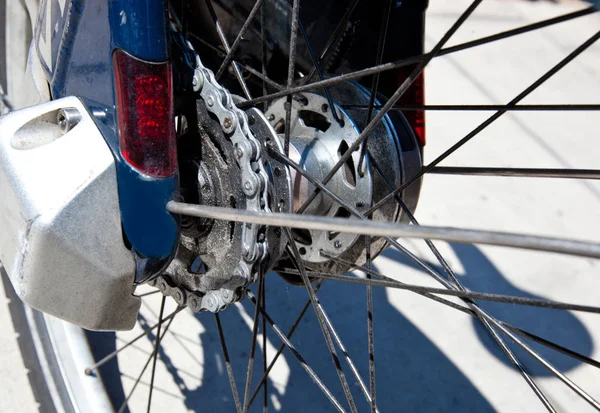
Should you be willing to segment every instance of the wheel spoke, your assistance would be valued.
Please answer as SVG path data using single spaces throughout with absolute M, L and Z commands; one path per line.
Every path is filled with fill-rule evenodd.
M 256 306 L 254 316 L 251 343 L 249 354 L 248 366 L 247 369 L 244 396 L 243 412 L 246 413 L 249 407 L 249 399 L 252 376 L 254 365 L 256 345 L 257 341 L 258 325 L 259 325 L 258 321 L 260 313 L 259 309 L 262 302 L 263 302 L 264 286 L 263 279 L 265 274 L 261 274 L 259 282 L 258 295 L 258 299 L 259 305 Z
M 262 347 L 263 351 L 262 358 L 263 372 L 263 376 L 267 374 L 267 341 L 266 326 L 266 322 L 265 318 L 261 316 L 262 326 Z M 263 392 L 263 413 L 268 413 L 268 383 L 266 380 L 262 382 Z M 264 275 L 261 277 L 261 281 L 263 284 L 263 293 L 261 306 L 266 312 L 266 284 L 266 278 Z
M 262 41 L 261 44 L 261 72 L 264 77 L 262 85 L 262 94 L 263 96 L 267 95 L 266 78 L 267 80 L 267 47 L 265 39 L 266 39 L 266 34 L 265 27 L 266 29 L 265 4 L 267 3 L 263 3 L 261 10 L 260 20 L 261 36 Z M 267 112 L 268 106 L 266 101 L 263 105 L 263 112 Z M 283 91 L 283 86 L 278 89 Z
M 319 65 L 322 63 L 325 57 L 328 53 L 334 43 L 338 41 L 346 28 L 350 17 L 354 10 L 361 0 L 354 0 L 347 9 L 337 26 L 325 45 L 317 61 Z M 316 67 L 314 64 L 310 71 L 302 80 L 303 83 L 309 82 L 316 72 Z
M 541 168 L 522 168 L 468 167 L 442 167 L 438 166 L 430 169 L 429 173 L 435 174 L 456 175 L 479 176 L 505 176 L 520 177 L 543 178 L 556 178 L 579 179 L 600 179 L 600 170 L 578 169 L 563 169 Z
M 145 364 L 134 383 L 132 388 L 118 410 L 118 413 L 122 413 L 125 409 L 129 400 L 133 394 L 143 375 L 150 363 L 153 359 L 153 353 L 148 358 Z M 165 319 L 164 322 L 168 319 L 168 323 L 167 323 L 163 332 L 159 339 L 162 341 L 169 329 L 174 319 L 174 316 L 180 311 L 177 311 L 172 314 L 173 317 Z M 180 309 L 184 309 L 186 307 L 180 307 Z
M 313 66 L 316 70 L 320 80 L 324 80 L 325 78 L 318 61 L 313 48 L 309 40 L 308 35 L 301 20 L 298 21 L 299 28 L 303 38 L 308 50 Z M 324 92 L 330 108 L 331 108 L 331 112 L 334 119 L 339 125 L 343 126 L 343 121 L 340 117 L 337 110 L 336 106 L 332 98 L 328 87 L 323 87 Z
M 520 347 L 541 364 L 556 377 L 570 388 L 597 410 L 600 411 L 600 403 L 583 390 L 543 357 L 529 347 L 499 322 L 476 307 L 476 310 L 483 317 L 492 324 L 499 329 Z
M 495 341 L 517 369 L 526 382 L 547 410 L 552 413 L 557 412 L 545 395 L 539 388 L 516 356 L 499 335 L 495 329 L 491 326 L 488 320 L 483 316 L 484 312 L 477 307 L 476 305 L 471 303 L 470 306 L 475 312 L 478 318 Z
M 369 367 L 369 385 L 371 404 L 371 413 L 377 413 L 376 400 L 375 373 L 374 339 L 373 320 L 373 305 L 372 286 L 367 284 L 366 289 L 367 313 L 367 327 L 368 345 Z M 365 251 L 366 261 L 366 266 L 368 270 L 371 270 L 371 236 L 365 236 L 365 241 L 366 247 Z M 367 278 L 371 280 L 371 274 L 367 272 Z
M 113 359 L 115 357 L 122 351 L 149 334 L 158 327 L 161 322 L 169 321 L 173 319 L 175 315 L 184 309 L 186 307 L 180 307 L 168 316 L 161 320 L 153 326 L 146 330 L 124 345 L 118 349 L 112 352 L 104 357 L 99 361 L 85 369 L 85 375 L 91 375 L 94 370 L 96 370 L 106 363 Z
M 352 412 L 356 413 L 357 409 L 346 378 L 341 366 L 338 356 L 331 337 L 330 331 L 327 325 L 327 318 L 307 275 L 304 265 L 290 229 L 286 227 L 282 228 L 288 240 L 288 250 L 291 259 L 295 264 L 299 271 L 308 293 L 318 321 L 338 375 L 339 379 Z
M 434 47 L 427 58 L 423 59 L 403 82 L 393 95 L 389 99 L 384 106 L 362 131 L 359 136 L 340 158 L 334 166 L 325 176 L 321 181 L 323 185 L 327 184 L 352 155 L 355 150 L 359 148 L 387 113 L 391 107 L 395 105 L 413 83 L 427 65 L 437 54 L 443 46 L 466 20 L 481 2 L 483 0 L 474 0 Z M 315 188 L 296 212 L 299 214 L 303 213 L 306 209 L 317 196 L 319 192 L 319 188 Z
M 273 359 L 269 364 L 269 365 L 263 373 L 263 375 L 254 391 L 250 400 L 250 407 L 256 397 L 261 387 L 265 382 L 271 370 L 274 366 L 277 360 L 285 348 L 286 346 L 284 342 L 278 349 Z M 286 335 L 290 340 L 293 335 L 297 327 L 307 311 L 311 304 L 310 298 L 308 298 L 305 303 L 301 311 L 295 320 L 292 326 Z M 321 287 L 322 283 L 323 282 L 319 281 L 315 288 L 315 293 L 317 293 Z M 262 317 L 264 321 L 266 321 L 266 317 Z
M 388 0 L 386 8 L 384 5 L 384 12 L 382 18 L 378 43 L 378 47 L 375 65 L 381 65 L 383 60 L 383 56 L 387 34 L 390 14 L 392 6 L 392 1 Z M 373 76 L 371 86 L 366 123 L 368 124 L 371 121 L 378 89 L 380 77 L 380 73 L 378 73 Z M 363 164 L 367 148 L 368 136 L 361 147 L 361 151 L 357 168 L 361 176 L 364 175 Z
M 221 26 L 215 11 L 211 0 L 205 0 L 207 7 L 215 25 L 216 30 L 225 52 L 229 54 L 230 50 L 229 44 L 226 37 L 224 32 Z M 235 76 L 237 79 L 241 87 L 243 92 L 247 99 L 251 99 L 251 95 L 244 79 L 242 75 L 239 67 L 235 61 L 233 61 L 232 64 Z
M 331 392 L 326 386 L 293 345 L 287 336 L 285 336 L 278 326 L 274 322 L 270 316 L 260 307 L 261 314 L 272 328 L 285 345 L 292 353 L 312 379 L 323 392 L 325 395 L 339 412 L 345 412 L 345 411 L 339 402 L 335 398 Z M 256 299 L 250 290 L 247 290 L 246 293 L 251 302 L 256 306 L 260 306 Z
M 156 365 L 158 357 L 158 351 L 160 344 L 161 333 L 161 329 L 163 321 L 162 316 L 163 318 L 164 309 L 166 300 L 166 296 L 163 295 L 159 314 L 159 319 L 155 344 L 153 353 L 152 357 L 153 357 L 150 385 L 148 397 L 147 412 L 150 413 L 152 397 L 154 386 L 155 373 Z
M 321 81 L 315 82 L 250 100 L 238 104 L 239 107 L 246 107 L 255 105 L 259 103 L 271 101 L 291 94 L 295 94 L 320 88 L 324 86 L 331 86 L 351 80 L 354 80 L 386 71 L 393 70 L 418 63 L 431 56 L 432 52 L 421 55 L 403 59 L 396 61 L 342 75 L 337 76 Z M 438 57 L 486 44 L 556 24 L 593 13 L 597 11 L 594 6 L 592 6 L 583 10 L 543 21 L 482 38 L 463 43 L 458 45 L 441 49 L 437 55 Z
M 397 281 L 366 279 L 341 275 L 336 275 L 324 274 L 317 272 L 312 272 L 310 277 L 328 280 L 333 280 L 352 283 L 392 288 L 411 291 L 418 293 L 426 293 L 453 296 L 465 299 L 476 300 L 474 299 L 512 304 L 539 307 L 551 309 L 567 310 L 600 314 L 600 307 L 560 302 L 548 300 L 498 294 L 469 291 L 464 291 L 452 289 L 429 287 L 418 285 L 398 283 Z
M 153 291 L 148 292 L 135 296 L 141 298 L 142 298 L 147 296 L 156 294 L 160 292 L 160 290 L 155 290 Z
M 294 81 L 296 52 L 297 35 L 299 19 L 299 14 L 300 0 L 293 0 L 293 3 L 291 19 L 291 27 L 289 49 L 288 71 L 287 76 L 287 85 L 286 83 L 287 90 L 291 89 L 292 85 Z M 285 117 L 284 146 L 285 155 L 289 155 L 289 150 L 291 126 L 291 110 L 292 94 L 287 95 L 287 101 L 285 107 L 286 113 Z
M 239 396 L 232 367 L 227 348 L 225 337 L 223 332 L 219 314 L 215 312 L 215 319 L 220 341 L 221 346 L 225 362 L 227 372 L 237 413 L 242 413 L 242 407 Z
M 263 0 L 256 0 L 256 1 L 247 18 L 243 24 L 236 38 L 227 53 L 220 67 L 215 75 L 215 79 L 218 81 L 224 72 L 231 63 L 244 35 L 249 27 L 257 12 L 260 10 Z M 264 36 L 261 40 L 263 42 L 265 41 Z
M 382 236 L 389 239 L 398 238 L 436 239 L 454 242 L 483 244 L 560 253 L 593 258 L 600 258 L 600 244 L 575 240 L 499 232 L 461 229 L 448 227 L 418 226 L 380 221 L 358 220 L 341 218 L 283 213 L 265 213 L 246 210 L 190 204 L 171 201 L 166 205 L 169 212 L 176 214 L 230 221 L 252 223 L 271 226 L 342 232 L 361 235 Z
M 501 324 L 513 332 L 519 335 L 532 340 L 547 347 L 555 350 L 589 365 L 600 369 L 600 361 L 598 361 L 555 343 L 504 322 L 500 321 Z M 430 293 L 419 292 L 415 291 L 418 294 L 449 307 L 477 318 L 476 313 L 471 309 Z M 404 284 L 401 282 L 351 262 L 332 255 L 326 255 L 328 258 L 354 269 L 372 275 L 381 279 Z M 296 269 L 279 269 L 278 272 L 298 276 L 300 275 Z M 319 272 L 307 271 L 308 275 L 314 278 L 320 275 L 338 275 Z
M 474 137 L 500 117 L 507 112 L 505 110 L 499 110 L 447 150 L 439 156 L 408 181 L 397 188 L 369 209 L 369 213 L 373 212 L 383 205 L 404 189 L 428 172 Z M 558 63 L 507 104 L 507 106 L 514 106 L 550 78 L 594 43 L 600 38 L 600 30 Z
M 482 315 L 483 311 L 471 300 L 462 300 L 469 306 L 500 348 L 518 370 L 523 378 L 545 407 L 550 412 L 556 411 L 547 398 L 528 373 L 525 368 L 516 356 L 497 332 Z M 448 288 L 453 288 L 463 292 L 467 291 L 447 262 L 430 239 L 425 239 L 426 244 L 430 250 L 434 255 L 446 273 L 454 284 L 445 283 L 441 283 Z M 412 212 L 403 201 L 399 195 L 395 196 L 402 209 L 407 215 L 411 223 L 416 226 L 420 225 L 414 216 Z M 390 182 L 379 167 L 377 163 L 373 162 L 375 169 L 388 186 L 390 190 L 393 189 Z M 439 279 L 437 276 L 433 278 Z
M 600 104 L 594 104 L 525 104 L 512 106 L 504 105 L 423 105 L 401 104 L 396 104 L 390 109 L 401 111 L 420 111 L 424 110 L 429 111 L 497 111 L 501 110 L 512 111 L 600 111 Z M 358 105 L 349 104 L 341 106 L 344 109 L 359 109 L 368 110 L 370 105 Z M 375 105 L 373 109 L 381 109 L 383 105 Z

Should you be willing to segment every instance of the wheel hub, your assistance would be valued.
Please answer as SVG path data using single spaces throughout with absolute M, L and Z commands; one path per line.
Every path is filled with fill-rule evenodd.
M 366 111 L 350 108 L 369 104 L 369 92 L 356 84 L 341 84 L 330 90 L 336 104 L 333 109 L 323 96 L 313 93 L 297 94 L 291 102 L 289 157 L 301 172 L 281 161 L 272 151 L 284 154 L 287 98 L 283 98 L 272 103 L 265 114 L 256 108 L 250 108 L 241 115 L 233 111 L 235 101 L 241 99 L 230 95 L 223 89 L 206 93 L 206 82 L 215 82 L 211 71 L 201 68 L 203 78 L 195 83 L 201 91 L 197 106 L 198 142 L 186 167 L 182 167 L 182 182 L 189 183 L 182 190 L 184 196 L 204 205 L 278 212 L 294 212 L 320 216 L 363 219 L 366 212 L 394 188 L 411 178 L 420 168 L 420 153 L 411 130 L 402 116 L 385 116 L 368 138 L 363 166 L 360 171 L 360 134 L 368 122 Z M 182 224 L 181 244 L 177 255 L 164 275 L 154 282 L 164 293 L 173 297 L 180 305 L 187 304 L 195 311 L 220 311 L 241 297 L 244 288 L 272 268 L 291 283 L 300 283 L 300 279 L 285 272 L 292 264 L 286 252 L 288 241 L 279 228 L 203 219 L 187 219 Z M 311 270 L 340 274 L 347 271 L 354 265 L 363 265 L 366 260 L 366 241 L 364 236 L 329 231 L 293 230 L 292 236 L 305 267 Z M 401 220 L 403 216 L 397 203 L 390 202 L 373 212 L 370 219 L 391 222 Z M 343 157 L 348 158 L 325 185 L 328 191 L 336 195 L 336 200 L 322 190 L 310 203 L 306 202 L 316 189 L 314 181 L 321 182 Z M 411 209 L 416 206 L 420 181 L 402 193 L 404 201 Z M 374 238 L 370 242 L 372 259 L 386 247 L 386 239 Z M 235 138 L 230 129 L 245 127 L 246 138 Z M 214 109 L 215 104 L 230 100 L 231 105 L 222 107 L 220 113 Z M 334 118 L 332 110 L 337 110 L 339 122 Z

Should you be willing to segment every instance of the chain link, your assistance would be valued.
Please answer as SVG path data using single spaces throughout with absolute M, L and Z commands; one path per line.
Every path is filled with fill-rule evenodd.
M 218 120 L 223 132 L 234 145 L 236 160 L 241 172 L 242 189 L 246 199 L 246 209 L 255 212 L 270 212 L 268 200 L 268 184 L 269 180 L 264 164 L 262 147 L 249 128 L 249 120 L 245 112 L 235 106 L 232 96 L 227 89 L 218 84 L 212 71 L 203 65 L 196 53 L 196 66 L 192 81 L 193 89 L 205 103 L 207 111 L 213 114 Z M 166 295 L 172 296 L 179 305 L 188 305 L 195 313 L 204 310 L 217 312 L 236 300 L 239 293 L 229 289 L 223 288 L 202 294 L 176 286 L 167 275 L 163 275 L 153 283 Z M 242 254 L 239 263 L 234 271 L 237 278 L 245 278 L 248 285 L 257 279 L 260 264 L 267 256 L 267 242 L 264 236 L 264 226 L 256 224 L 242 226 Z M 193 50 L 192 46 L 188 41 L 188 47 Z

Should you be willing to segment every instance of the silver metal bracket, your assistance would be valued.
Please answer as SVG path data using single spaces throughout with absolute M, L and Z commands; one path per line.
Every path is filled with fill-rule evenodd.
M 31 307 L 89 329 L 100 330 L 124 330 L 134 327 L 141 300 L 132 295 L 135 267 L 133 256 L 123 243 L 115 163 L 114 158 L 102 135 L 82 103 L 76 97 L 69 97 L 12 112 L 0 119 L 0 258 L 19 297 Z

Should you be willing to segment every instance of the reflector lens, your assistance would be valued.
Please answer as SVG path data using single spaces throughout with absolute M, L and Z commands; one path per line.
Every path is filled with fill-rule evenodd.
M 177 170 L 177 160 L 174 121 L 171 66 L 169 62 L 159 63 L 143 61 L 135 58 L 119 50 L 114 53 L 113 59 L 115 74 L 116 102 L 121 152 L 125 160 L 132 166 L 142 172 L 154 177 L 165 177 L 172 176 Z
M 398 101 L 398 105 L 425 106 L 424 73 L 422 70 L 421 72 L 406 92 L 402 96 Z M 417 139 L 419 142 L 420 146 L 424 146 L 426 142 L 425 115 L 425 110 L 410 110 L 406 111 L 401 111 L 415 132 Z M 398 88 L 410 74 L 414 70 L 415 66 L 407 66 L 400 69 L 397 81 L 397 86 Z

